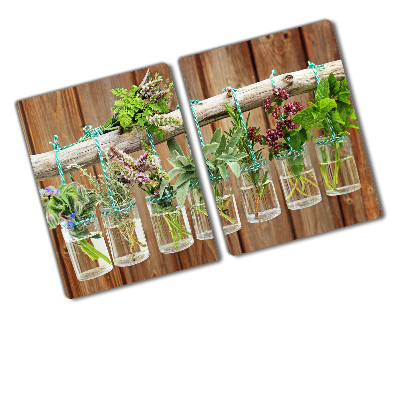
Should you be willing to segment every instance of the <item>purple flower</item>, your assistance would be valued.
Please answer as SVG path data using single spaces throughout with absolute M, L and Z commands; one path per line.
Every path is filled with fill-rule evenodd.
M 272 91 L 273 97 L 275 98 L 275 102 L 277 100 L 287 100 L 289 97 L 289 93 L 280 87 L 274 87 Z
M 249 129 L 248 127 L 247 133 L 249 140 L 254 140 L 255 138 L 256 133 L 257 129 L 256 127 L 250 127 Z
M 76 212 L 74 211 L 70 214 L 70 218 L 73 219 L 77 218 L 76 217 Z
M 70 229 L 74 228 L 74 223 L 72 221 L 68 221 L 68 229 Z
M 142 184 L 150 184 L 151 182 L 150 178 L 149 177 L 146 173 L 140 172 L 135 176 L 135 180 Z
M 272 102 L 270 98 L 269 97 L 265 97 L 264 102 L 264 109 L 266 113 L 271 106 Z
M 299 102 L 290 102 L 292 103 L 287 103 L 282 106 L 283 111 L 285 115 L 290 116 L 294 115 L 301 111 L 303 108 L 302 104 Z
M 281 110 L 279 106 L 275 106 L 272 112 L 272 116 L 276 119 L 279 119 L 281 116 Z

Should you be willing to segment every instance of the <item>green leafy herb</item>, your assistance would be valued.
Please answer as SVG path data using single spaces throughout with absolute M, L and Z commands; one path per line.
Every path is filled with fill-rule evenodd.
M 123 88 L 115 88 L 110 91 L 120 99 L 115 101 L 114 107 L 110 110 L 113 112 L 113 116 L 104 123 L 104 131 L 110 131 L 120 127 L 127 130 L 131 130 L 135 126 L 145 127 L 160 140 L 163 138 L 163 131 L 162 127 L 171 124 L 181 124 L 179 120 L 164 115 L 169 113 L 168 102 L 172 96 L 173 83 L 169 83 L 167 78 L 164 87 L 159 87 L 163 77 L 156 73 L 154 78 L 149 77 L 148 82 L 144 81 L 140 86 L 133 85 L 130 90 Z

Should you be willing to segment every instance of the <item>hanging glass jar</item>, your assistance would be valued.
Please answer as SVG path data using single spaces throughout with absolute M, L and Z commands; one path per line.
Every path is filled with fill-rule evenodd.
M 256 165 L 250 164 L 246 164 L 242 165 L 242 169 L 239 178 L 236 178 L 240 191 L 242 203 L 248 222 L 252 223 L 256 223 L 270 220 L 280 215 L 281 211 L 267 163 L 265 158 L 261 158 Z
M 237 207 L 230 180 L 229 176 L 225 179 L 218 177 L 212 179 L 212 185 L 213 191 L 225 236 L 226 235 L 233 233 L 241 229 L 241 223 Z
M 358 172 L 348 135 L 338 138 L 334 141 L 330 141 L 330 137 L 319 137 L 314 139 L 318 158 L 327 196 L 334 196 L 353 192 L 361 188 Z
M 117 206 L 121 211 L 115 211 L 111 208 L 103 206 L 101 208 L 102 219 L 105 228 L 108 241 L 110 245 L 114 264 L 119 267 L 131 266 L 139 263 L 145 260 L 149 257 L 149 252 L 140 217 L 138 211 L 135 198 L 131 202 Z
M 95 213 L 83 222 L 75 222 L 73 227 L 63 224 L 62 227 L 62 233 L 78 280 L 83 281 L 96 278 L 107 273 L 113 269 L 105 241 L 102 234 L 99 222 Z
M 302 151 L 297 152 L 287 155 L 287 151 L 279 154 L 274 160 L 280 180 L 285 199 L 287 206 L 290 210 L 295 210 L 313 206 L 321 201 L 321 196 L 315 174 L 307 148 L 305 146 Z
M 189 189 L 187 196 L 189 201 L 191 214 L 195 230 L 196 236 L 198 240 L 205 240 L 213 238 L 213 234 L 210 223 L 202 192 L 198 181 L 196 184 L 192 185 Z
M 161 253 L 173 253 L 181 251 L 191 246 L 194 242 L 186 212 L 184 207 L 180 208 L 177 204 L 177 200 L 175 195 L 169 194 L 161 198 L 150 196 L 146 197 L 148 208 L 159 249 Z

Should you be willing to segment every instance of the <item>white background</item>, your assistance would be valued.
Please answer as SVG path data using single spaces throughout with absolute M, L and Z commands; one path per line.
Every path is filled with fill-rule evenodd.
M 1 164 L 1 333 L 0 397 L 4 399 L 97 399 L 183 400 L 258 399 L 289 400 L 399 399 L 400 348 L 399 221 L 400 169 L 399 142 L 398 13 L 392 1 L 360 2 L 341 1 L 229 2 L 206 1 L 164 2 L 103 1 L 89 2 L 71 0 L 67 2 L 33 1 L 8 2 L 2 9 L 1 116 L 2 133 Z M 360 122 L 383 213 L 377 220 L 238 257 L 229 256 L 223 238 L 219 233 L 220 262 L 75 300 L 66 299 L 42 211 L 16 109 L 17 100 L 166 61 L 172 69 L 181 104 L 187 99 L 179 72 L 179 57 L 314 22 L 324 19 L 333 21 Z

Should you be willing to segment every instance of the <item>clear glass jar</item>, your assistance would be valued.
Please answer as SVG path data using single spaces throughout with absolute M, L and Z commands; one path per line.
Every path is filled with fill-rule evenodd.
M 170 195 L 169 197 L 165 196 L 160 199 L 153 196 L 146 198 L 149 211 L 153 227 L 159 248 L 161 253 L 173 253 L 181 251 L 191 246 L 194 242 L 186 212 L 185 207 L 179 208 L 175 195 Z
M 149 252 L 141 221 L 134 197 L 130 203 L 123 204 L 117 206 L 121 211 L 114 212 L 112 208 L 102 206 L 101 209 L 102 218 L 106 233 L 107 238 L 110 245 L 114 265 L 121 267 L 131 266 L 139 263 L 145 260 L 149 257 Z
M 202 240 L 213 239 L 213 234 L 210 223 L 204 200 L 201 190 L 200 185 L 197 183 L 189 188 L 188 195 L 187 195 L 190 205 L 190 209 L 197 239 Z
M 105 241 L 102 234 L 99 222 L 95 214 L 88 221 L 81 223 L 75 222 L 74 228 L 70 228 L 65 224 L 62 225 L 62 233 L 78 280 L 83 281 L 96 278 L 107 273 L 113 269 Z
M 266 160 L 264 158 L 258 161 L 260 165 L 253 167 L 250 165 L 252 164 L 242 165 L 242 170 L 239 178 L 237 178 L 238 186 L 240 190 L 242 203 L 246 216 L 247 221 L 251 223 L 256 223 L 270 220 L 280 215 L 281 211 L 269 170 Z
M 239 215 L 237 208 L 236 201 L 229 178 L 228 176 L 225 180 L 221 178 L 215 178 L 212 181 L 212 186 L 215 199 L 225 235 L 233 233 L 241 229 L 241 223 Z
M 314 170 L 312 166 L 310 157 L 307 149 L 305 147 L 304 149 L 291 155 L 287 155 L 283 152 L 276 158 L 274 158 L 274 162 L 277 169 L 287 206 L 291 210 L 295 210 L 313 206 L 321 201 L 321 196 Z
M 326 192 L 328 196 L 334 196 L 349 193 L 360 189 L 361 186 L 357 169 L 348 134 L 339 140 L 324 144 L 323 142 L 328 141 L 330 137 L 319 137 L 314 139 L 314 141 Z

